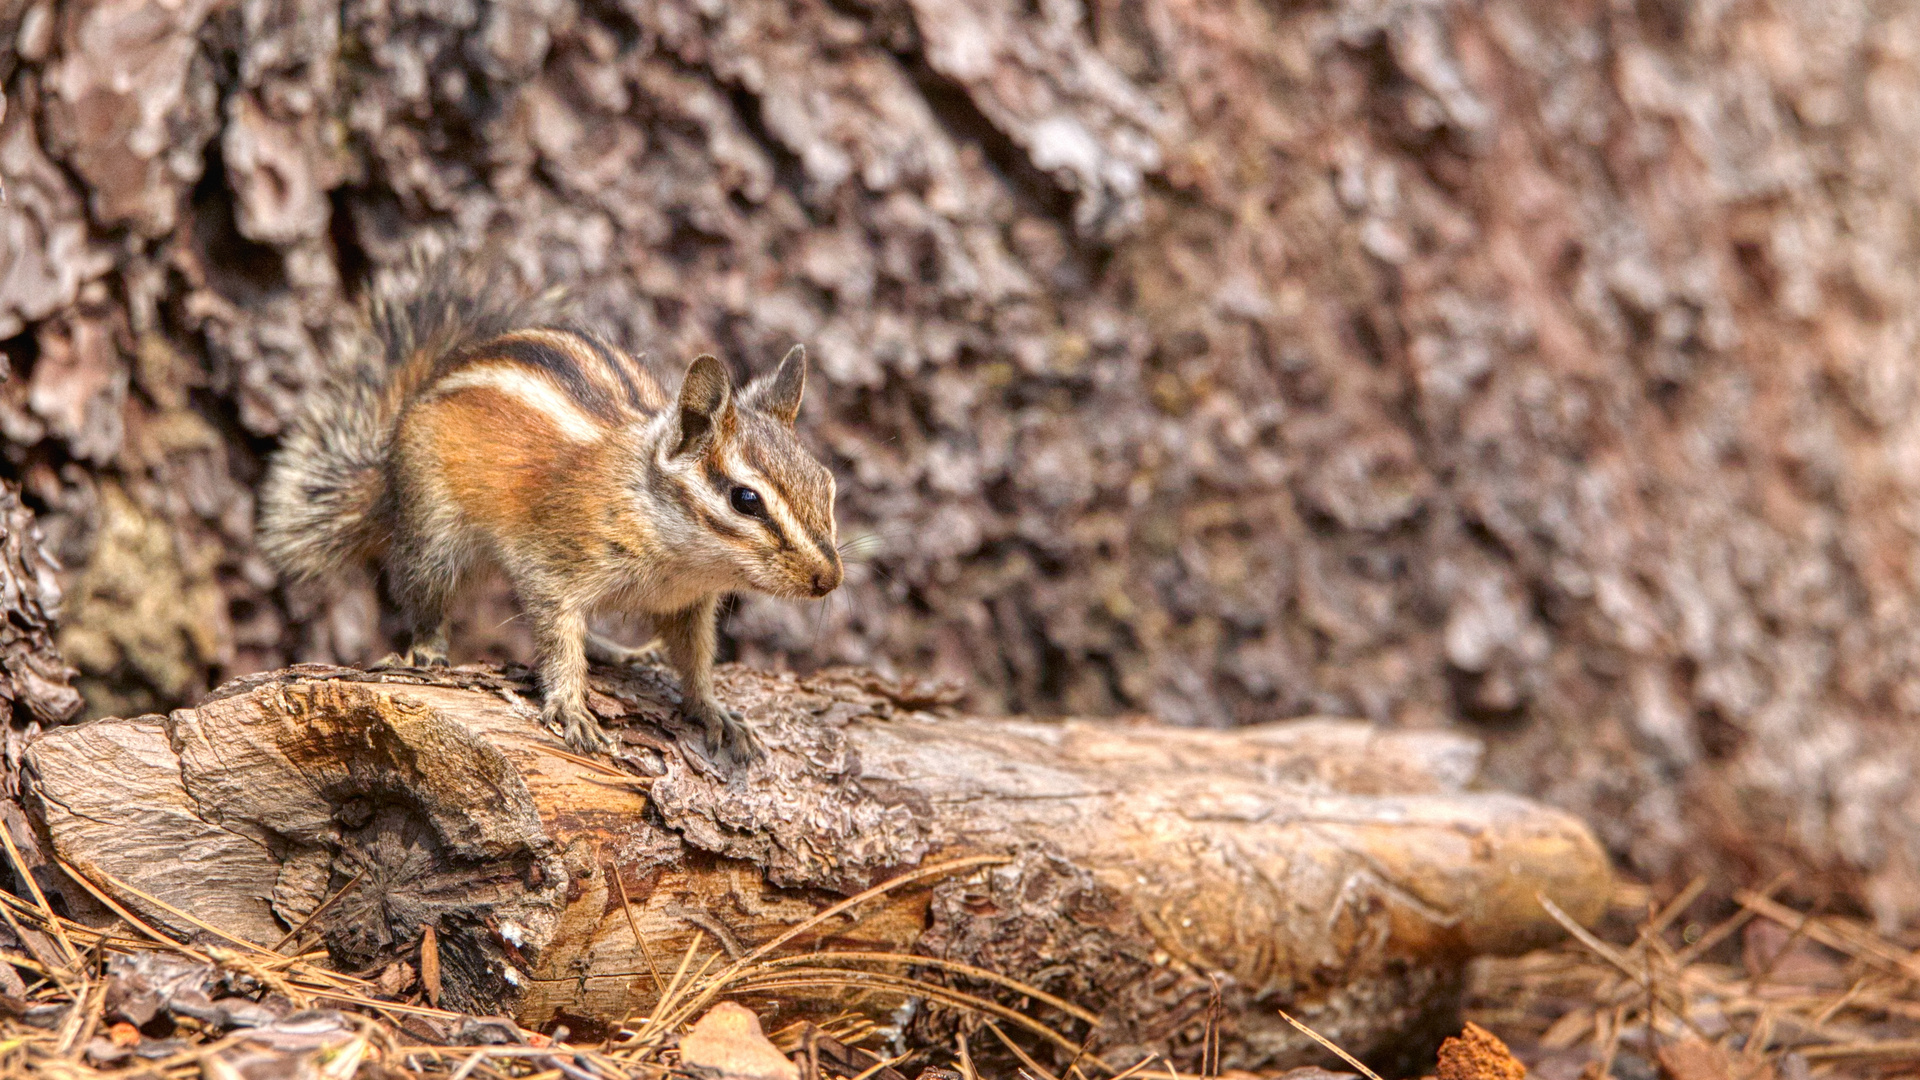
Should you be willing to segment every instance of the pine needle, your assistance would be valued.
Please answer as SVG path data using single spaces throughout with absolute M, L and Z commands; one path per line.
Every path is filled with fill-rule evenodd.
M 1283 1009 L 1279 1009 L 1278 1014 L 1291 1025 L 1356 1069 L 1369 1080 L 1383 1080 L 1379 1075 L 1354 1056 L 1300 1021 Z

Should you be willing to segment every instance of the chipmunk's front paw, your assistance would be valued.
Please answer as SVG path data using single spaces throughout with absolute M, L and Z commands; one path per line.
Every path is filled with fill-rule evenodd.
M 692 703 L 686 710 L 690 718 L 698 720 L 705 728 L 707 753 L 716 764 L 724 767 L 733 764 L 749 766 L 766 758 L 766 749 L 754 727 L 737 711 L 723 707 L 715 701 Z
M 559 727 L 568 746 L 582 755 L 593 755 L 608 752 L 613 748 L 612 740 L 594 717 L 581 704 L 568 708 L 550 708 L 542 718 L 549 724 Z

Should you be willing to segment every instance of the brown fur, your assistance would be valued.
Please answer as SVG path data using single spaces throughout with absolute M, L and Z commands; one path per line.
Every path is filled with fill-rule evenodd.
M 464 313 L 451 290 L 428 290 L 417 309 L 376 302 L 373 314 L 392 358 L 384 369 L 363 363 L 323 392 L 276 457 L 263 490 L 262 545 L 283 569 L 296 576 L 321 577 L 355 558 L 380 558 L 413 631 L 412 662 L 445 662 L 447 599 L 482 565 L 498 566 L 511 581 L 534 628 L 547 715 L 581 751 L 605 749 L 608 740 L 585 707 L 587 657 L 624 661 L 635 654 L 587 634 L 588 617 L 616 609 L 650 615 L 683 684 L 684 710 L 706 727 L 710 751 L 750 760 L 760 749 L 745 720 L 716 701 L 711 680 L 717 600 L 725 592 L 749 588 L 791 598 L 820 597 L 839 585 L 842 571 L 834 541 L 832 476 L 802 448 L 793 431 L 804 383 L 804 353 L 796 346 L 776 371 L 735 393 L 723 367 L 709 356 L 695 359 L 674 398 L 632 357 L 578 331 L 551 326 L 516 326 L 490 312 Z M 759 495 L 743 504 L 741 487 Z

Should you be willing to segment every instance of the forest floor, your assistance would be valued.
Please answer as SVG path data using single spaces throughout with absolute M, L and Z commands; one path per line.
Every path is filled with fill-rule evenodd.
M 1236 1070 L 1184 1070 L 1156 1058 L 1119 1070 L 1089 1057 L 1056 1071 L 1032 1058 L 987 1014 L 971 1017 L 971 1051 L 926 1046 L 886 1060 L 858 1045 L 875 1034 L 870 1021 L 794 1025 L 765 1039 L 744 1009 L 714 1012 L 697 1049 L 684 1024 L 724 997 L 724 971 L 690 952 L 667 980 L 663 1006 L 604 1042 L 573 1044 L 493 1018 L 463 1016 L 431 1007 L 439 976 L 401 963 L 366 979 L 329 970 L 320 951 L 290 957 L 226 938 L 212 926 L 187 941 L 173 939 L 129 913 L 118 929 L 104 933 L 56 916 L 41 897 L 0 893 L 0 1075 L 203 1077 L 207 1080 L 332 1080 L 418 1075 L 463 1080 L 602 1080 L 724 1074 L 766 1080 L 977 1080 L 1123 1080 L 1133 1076 L 1252 1078 Z M 1424 1072 L 1453 1080 L 1763 1080 L 1920 1075 L 1920 940 L 1887 938 L 1860 921 L 1781 904 L 1770 889 L 1736 893 L 1733 910 L 1708 923 L 1696 914 L 1715 905 L 1704 881 L 1661 898 L 1633 883 L 1619 886 L 1609 919 L 1594 933 L 1571 924 L 1564 944 L 1516 958 L 1476 961 L 1464 1010 L 1465 1028 Z M 1330 1080 L 1330 1069 L 1379 1076 L 1329 1043 L 1324 1068 L 1296 1069 L 1291 1080 Z

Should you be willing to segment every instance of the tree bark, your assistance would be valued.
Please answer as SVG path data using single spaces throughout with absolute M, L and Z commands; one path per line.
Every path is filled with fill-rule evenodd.
M 40 530 L 31 511 L 22 504 L 16 485 L 0 481 L 0 702 L 7 706 L 9 724 L 27 730 L 36 725 L 54 725 L 73 719 L 83 706 L 79 695 L 70 684 L 75 670 L 60 657 L 53 640 L 61 595 L 55 568 L 43 550 Z M 18 749 L 10 747 L 7 762 L 17 761 Z M 4 769 L 11 782 L 12 765 Z
M 140 915 L 191 938 L 205 931 L 144 898 L 161 900 L 229 933 L 269 947 L 336 895 L 310 928 L 345 969 L 372 972 L 396 960 L 417 961 L 423 927 L 433 927 L 443 1004 L 590 1031 L 645 1011 L 694 938 L 701 952 L 748 950 L 838 898 L 923 866 L 976 855 L 1000 859 L 912 884 L 796 943 L 794 951 L 911 952 L 1007 974 L 1099 1015 L 1098 1050 L 1123 1064 L 1151 1049 L 1190 1058 L 1215 985 L 1221 994 L 1223 1063 L 1249 1067 L 1307 1060 L 1314 1051 L 1274 1010 L 1282 1005 L 1355 1050 L 1372 1051 L 1452 1008 L 1468 958 L 1533 948 L 1558 934 L 1537 895 L 1586 920 L 1602 911 L 1610 884 L 1605 853 L 1577 819 L 1511 795 L 1469 790 L 1480 748 L 1456 734 L 1382 732 L 1362 723 L 1307 720 L 1215 734 L 1133 723 L 944 716 L 924 690 L 848 669 L 805 678 L 723 669 L 722 695 L 759 723 L 773 751 L 768 763 L 723 780 L 677 735 L 670 675 L 596 672 L 594 706 L 624 739 L 618 767 L 573 756 L 539 722 L 526 682 L 483 670 L 372 673 L 306 666 L 231 684 L 201 706 L 162 717 L 102 720 L 43 735 L 27 749 L 28 806 L 55 853 Z M 900 997 L 787 986 L 748 998 L 780 1016 L 857 1010 L 898 1025 Z M 1071 1016 L 1041 1010 L 1080 1039 Z M 941 1025 L 952 1018 L 938 1009 L 914 1022 Z

